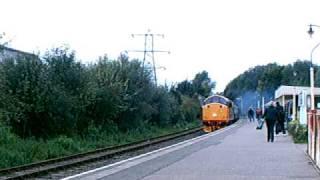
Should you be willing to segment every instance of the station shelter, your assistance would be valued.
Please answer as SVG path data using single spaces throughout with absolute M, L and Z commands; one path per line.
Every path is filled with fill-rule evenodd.
M 310 109 L 311 108 L 310 87 L 298 86 L 289 86 L 281 85 L 275 92 L 275 100 L 279 102 L 285 108 L 286 116 L 289 120 L 299 120 L 300 124 L 307 124 L 307 113 Z M 315 107 L 316 109 L 320 109 L 320 88 L 314 88 L 315 102 Z

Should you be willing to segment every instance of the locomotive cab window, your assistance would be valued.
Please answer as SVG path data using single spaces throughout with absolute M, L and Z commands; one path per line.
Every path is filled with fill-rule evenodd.
M 215 103 L 219 103 L 225 105 L 229 105 L 226 103 L 230 102 L 230 101 L 223 97 L 217 96 L 212 96 L 210 97 L 209 97 L 205 100 L 203 104 L 206 105 L 206 104 Z

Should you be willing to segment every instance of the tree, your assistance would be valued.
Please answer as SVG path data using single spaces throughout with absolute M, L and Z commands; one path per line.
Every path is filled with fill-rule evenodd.
M 192 96 L 196 95 L 198 96 L 199 95 L 205 97 L 209 97 L 207 96 L 211 95 L 212 91 L 215 87 L 215 82 L 212 82 L 208 75 L 208 72 L 204 71 L 201 72 L 196 74 L 193 80 L 191 81 L 185 80 L 177 84 L 176 89 L 179 92 L 184 95 Z
M 6 59 L 0 62 L 0 122 L 9 125 L 15 133 L 22 137 L 28 137 L 47 138 L 62 135 L 70 136 L 75 135 L 83 136 L 90 132 L 90 128 L 98 128 L 107 133 L 116 131 L 144 130 L 151 125 L 162 126 L 172 126 L 179 122 L 183 123 L 197 119 L 200 111 L 200 104 L 197 95 L 209 95 L 215 86 L 205 71 L 198 73 L 192 81 L 184 81 L 175 87 L 157 86 L 153 83 L 152 70 L 149 66 L 142 67 L 141 61 L 134 59 L 130 60 L 126 54 L 121 54 L 117 60 L 111 60 L 106 57 L 101 57 L 96 63 L 85 65 L 77 61 L 75 53 L 68 48 L 62 47 L 50 50 L 41 58 L 34 56 L 22 57 L 18 56 L 10 59 Z
M 5 33 L 3 32 L 4 33 L 0 33 L 0 54 L 2 50 L 3 52 L 4 47 L 6 47 L 9 43 L 9 41 L 5 40 Z
M 45 121 L 45 113 L 46 94 L 45 96 L 46 88 L 46 79 L 44 65 L 40 59 L 33 57 L 21 57 L 18 59 L 5 59 L 0 63 L 1 71 L 1 79 L 0 100 L 1 98 L 0 107 L 6 122 L 13 127 L 13 130 L 18 134 L 24 137 L 32 135 L 44 133 L 45 129 L 42 129 Z
M 176 91 L 177 91 L 184 95 L 191 96 L 195 93 L 194 90 L 192 83 L 187 80 L 185 80 L 177 84 Z
M 215 82 L 212 82 L 208 75 L 208 73 L 207 71 L 203 71 L 201 72 L 196 74 L 194 79 L 192 81 L 192 85 L 195 93 L 204 97 L 207 97 L 212 94 L 212 91 L 215 87 Z
M 230 82 L 226 87 L 223 94 L 233 100 L 238 97 L 242 96 L 248 92 L 256 92 L 261 95 L 269 96 L 273 96 L 274 92 L 280 85 L 309 86 L 309 73 L 310 61 L 305 61 L 297 60 L 295 63 L 282 66 L 275 63 L 271 63 L 263 66 L 256 66 L 248 70 L 241 74 Z M 319 67 L 315 66 L 316 73 Z

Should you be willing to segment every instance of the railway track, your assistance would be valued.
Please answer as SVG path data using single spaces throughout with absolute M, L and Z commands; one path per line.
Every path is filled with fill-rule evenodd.
M 201 135 L 201 127 L 194 128 L 184 131 L 161 136 L 158 137 L 132 143 L 117 146 L 98 149 L 96 150 L 72 155 L 59 158 L 51 159 L 35 163 L 14 167 L 0 170 L 0 179 L 24 179 L 42 177 L 47 174 L 54 173 L 58 171 L 64 171 L 74 167 L 81 166 L 95 162 L 108 159 L 118 155 L 137 150 L 157 145 L 168 141 L 185 137 L 189 135 L 196 134 L 195 136 Z

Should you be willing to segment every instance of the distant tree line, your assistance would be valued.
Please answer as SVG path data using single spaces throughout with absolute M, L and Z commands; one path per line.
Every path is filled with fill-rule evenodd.
M 95 63 L 86 65 L 77 60 L 74 52 L 66 48 L 58 48 L 47 52 L 43 57 L 24 57 L 4 59 L 0 64 L 0 126 L 9 126 L 13 132 L 21 137 L 36 137 L 47 138 L 62 135 L 75 135 L 85 136 L 89 127 L 98 127 L 107 131 L 125 131 L 133 129 L 146 128 L 150 125 L 167 126 L 193 121 L 199 117 L 200 109 L 199 96 L 206 96 L 210 95 L 215 85 L 208 76 L 206 71 L 197 74 L 192 81 L 187 80 L 170 87 L 166 85 L 156 86 L 153 82 L 151 67 L 143 67 L 140 60 L 130 60 L 127 55 L 121 54 L 117 60 L 112 60 L 106 57 L 102 57 Z
M 304 61 L 298 60 L 292 64 L 284 65 L 279 65 L 276 63 L 272 63 L 265 65 L 260 65 L 250 69 L 241 74 L 230 82 L 226 87 L 224 91 L 224 95 L 234 100 L 238 97 L 242 96 L 248 92 L 255 92 L 262 95 L 267 94 L 272 94 L 273 96 L 275 90 L 281 85 L 298 86 L 310 86 L 310 74 L 309 69 L 311 64 L 310 61 Z M 319 67 L 316 65 L 314 65 L 315 71 L 315 85 L 320 87 L 320 71 L 318 71 Z

